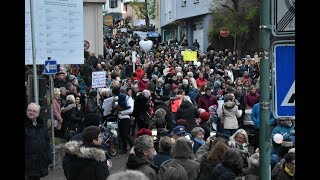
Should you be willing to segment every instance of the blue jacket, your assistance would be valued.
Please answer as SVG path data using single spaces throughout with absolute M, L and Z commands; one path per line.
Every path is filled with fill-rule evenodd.
M 253 107 L 252 109 L 251 118 L 254 123 L 254 125 L 255 129 L 259 129 L 260 123 L 260 104 L 258 103 L 256 103 Z M 271 111 L 270 114 L 269 125 L 271 125 L 275 124 L 275 119 Z
M 170 154 L 170 152 L 159 152 L 158 154 L 153 157 L 154 163 L 155 166 L 160 167 L 160 166 L 163 162 L 172 158 Z

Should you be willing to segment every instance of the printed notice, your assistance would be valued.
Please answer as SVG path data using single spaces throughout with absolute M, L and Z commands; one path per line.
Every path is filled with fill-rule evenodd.
M 106 87 L 106 71 L 94 71 L 96 72 L 92 72 L 92 88 Z
M 27 17 L 33 14 L 34 39 L 36 55 L 36 60 L 37 64 L 44 64 L 45 60 L 49 57 L 55 58 L 57 60 L 57 64 L 84 64 L 83 43 L 83 1 L 75 0 L 33 0 L 33 7 L 31 11 L 27 7 L 27 3 L 30 3 L 30 0 L 26 0 L 26 6 L 25 10 L 26 16 L 26 31 L 26 40 L 25 47 L 26 51 L 26 57 L 25 64 L 32 64 L 32 58 L 30 61 L 30 55 L 27 54 L 28 53 L 32 55 L 32 40 L 30 37 L 30 33 L 32 36 L 30 18 L 27 22 Z

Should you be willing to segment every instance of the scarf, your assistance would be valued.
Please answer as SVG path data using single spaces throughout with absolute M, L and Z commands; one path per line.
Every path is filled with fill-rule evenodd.
M 288 169 L 286 165 L 285 167 L 285 172 L 290 176 L 294 176 L 294 175 L 289 168 Z

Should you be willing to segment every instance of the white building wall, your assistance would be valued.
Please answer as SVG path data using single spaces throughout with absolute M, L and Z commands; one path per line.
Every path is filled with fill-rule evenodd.
M 83 0 L 84 4 L 83 3 L 84 32 L 84 40 L 85 40 L 89 41 L 90 45 L 89 49 L 87 50 L 95 52 L 95 55 L 98 56 L 99 54 L 103 54 L 103 10 L 102 5 L 105 4 L 106 0 Z

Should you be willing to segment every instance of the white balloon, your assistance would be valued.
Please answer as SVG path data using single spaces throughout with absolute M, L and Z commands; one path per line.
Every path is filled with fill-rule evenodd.
M 183 56 L 184 55 L 184 51 L 181 51 L 181 55 Z
M 281 144 L 283 140 L 283 136 L 281 134 L 277 133 L 273 136 L 273 138 L 274 142 L 278 144 Z
M 202 66 L 201 65 L 201 62 L 197 61 L 193 61 L 193 64 L 197 66 L 198 67 Z
M 152 47 L 153 43 L 151 40 L 141 40 L 139 43 L 140 48 L 146 53 L 149 52 Z

